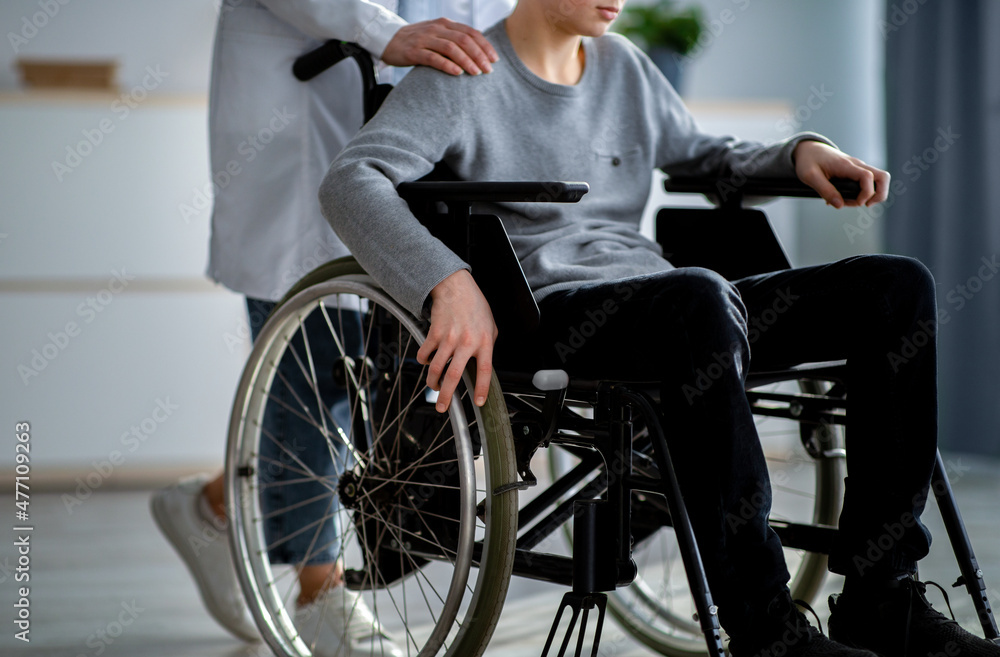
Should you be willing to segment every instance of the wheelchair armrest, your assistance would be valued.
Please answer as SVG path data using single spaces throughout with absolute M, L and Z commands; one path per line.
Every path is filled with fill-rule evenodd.
M 540 317 L 537 305 L 500 218 L 491 214 L 472 214 L 473 202 L 545 202 L 576 203 L 589 191 L 589 185 L 581 182 L 482 182 L 456 181 L 450 169 L 439 164 L 427 179 L 402 183 L 397 188 L 397 192 L 407 203 L 424 226 L 472 267 L 472 274 L 492 308 L 500 333 L 507 339 L 533 331 L 537 327 Z M 447 205 L 447 213 L 435 207 L 439 202 Z
M 408 201 L 471 202 L 543 202 L 576 203 L 589 191 L 589 184 L 580 182 L 479 182 L 457 181 L 415 181 L 402 183 L 397 187 L 397 191 L 402 198 Z
M 748 177 L 739 184 L 731 177 L 709 176 L 672 176 L 663 183 L 667 192 L 704 194 L 717 203 L 718 208 L 663 208 L 656 215 L 656 236 L 668 260 L 676 267 L 697 266 L 711 269 L 731 280 L 766 272 L 788 269 L 792 266 L 782 246 L 763 212 L 743 207 L 744 197 L 772 197 L 776 196 L 819 197 L 817 192 L 797 179 Z M 851 180 L 833 178 L 832 182 L 845 199 L 855 199 L 860 191 L 860 184 Z
M 794 197 L 819 198 L 818 192 L 796 178 L 761 178 L 747 177 L 741 184 L 737 184 L 732 177 L 710 176 L 672 176 L 664 181 L 664 191 L 679 193 L 697 193 L 718 199 L 721 204 L 729 207 L 741 205 L 744 197 Z M 831 179 L 832 183 L 845 199 L 855 199 L 860 191 L 860 184 L 856 181 L 845 179 Z

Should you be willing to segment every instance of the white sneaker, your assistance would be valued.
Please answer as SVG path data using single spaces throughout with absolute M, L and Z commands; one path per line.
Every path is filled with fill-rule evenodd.
M 208 479 L 206 474 L 181 480 L 178 484 L 153 493 L 150 503 L 152 514 L 159 528 L 186 564 L 199 589 L 203 602 L 213 618 L 236 637 L 247 641 L 259 641 L 260 636 L 245 601 L 238 582 L 228 540 L 229 522 L 214 516 L 201 492 Z
M 382 628 L 359 594 L 342 586 L 336 586 L 324 592 L 314 601 L 297 609 L 294 618 L 294 623 L 302 639 L 316 657 L 402 657 L 403 653 Z

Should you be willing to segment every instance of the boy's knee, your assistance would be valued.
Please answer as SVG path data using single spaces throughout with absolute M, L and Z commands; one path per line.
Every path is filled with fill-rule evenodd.
M 717 325 L 720 318 L 733 320 L 745 327 L 746 319 L 746 311 L 738 292 L 732 284 L 718 273 L 711 270 L 697 267 L 689 267 L 676 270 L 676 293 L 679 308 L 686 317 L 696 321 L 700 316 L 712 325 Z
M 737 290 L 730 282 L 714 271 L 700 268 L 685 268 L 677 271 L 677 321 L 683 324 L 691 356 L 697 364 L 718 363 L 723 359 L 739 365 L 735 372 L 745 371 L 749 352 L 747 337 L 747 313 Z
M 694 298 L 704 298 L 709 295 L 725 299 L 734 287 L 723 277 L 715 271 L 699 267 L 684 267 L 672 271 L 670 275 L 678 288 L 689 293 Z
M 893 255 L 878 256 L 884 261 L 886 267 L 892 274 L 894 278 L 909 287 L 923 291 L 934 290 L 934 278 L 929 269 L 920 261 L 912 257 Z
M 886 281 L 884 293 L 890 306 L 894 311 L 908 313 L 907 308 L 912 308 L 917 315 L 935 315 L 936 295 L 935 283 L 932 273 L 921 261 L 910 257 L 893 255 L 871 256 L 877 258 L 878 278 Z
M 853 257 L 842 262 L 850 267 L 844 274 L 853 278 L 863 291 L 874 295 L 872 301 L 882 304 L 885 311 L 892 315 L 909 314 L 911 308 L 917 315 L 934 314 L 936 305 L 936 295 L 934 278 L 929 269 L 920 261 L 910 257 L 886 254 L 873 254 Z

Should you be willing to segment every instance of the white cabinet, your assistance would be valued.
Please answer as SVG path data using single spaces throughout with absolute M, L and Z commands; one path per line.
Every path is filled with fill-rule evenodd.
M 242 298 L 205 279 L 209 212 L 185 220 L 180 210 L 208 180 L 206 105 L 203 97 L 149 97 L 132 109 L 103 94 L 34 94 L 0 95 L 0 151 L 5 159 L 0 184 L 0 346 L 0 426 L 12 432 L 15 421 L 31 422 L 33 481 L 80 478 L 107 487 L 145 476 L 151 471 L 221 467 L 231 399 L 249 345 Z M 0 478 L 12 476 L 13 450 L 0 452 Z

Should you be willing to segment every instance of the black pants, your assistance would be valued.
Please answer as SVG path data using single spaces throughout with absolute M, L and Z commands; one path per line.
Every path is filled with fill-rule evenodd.
M 881 576 L 914 570 L 916 561 L 928 553 L 931 536 L 919 520 L 925 502 L 936 451 L 936 307 L 933 278 L 923 264 L 908 258 L 878 255 L 853 257 L 836 263 L 754 276 L 731 283 L 707 269 L 684 268 L 551 294 L 541 302 L 542 324 L 535 345 L 521 348 L 516 360 L 592 378 L 660 381 L 665 430 L 722 622 L 733 636 L 742 632 L 749 610 L 773 597 L 790 579 L 777 535 L 767 526 L 771 497 L 767 468 L 743 386 L 747 368 L 772 369 L 807 362 L 847 359 L 848 410 L 848 484 L 839 541 L 830 559 L 830 569 L 849 576 Z

